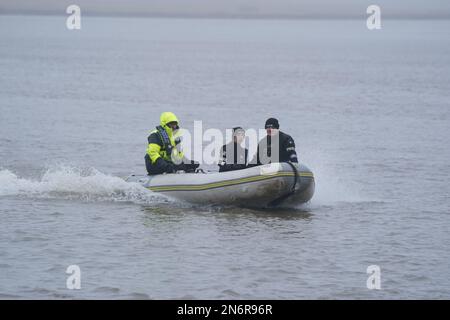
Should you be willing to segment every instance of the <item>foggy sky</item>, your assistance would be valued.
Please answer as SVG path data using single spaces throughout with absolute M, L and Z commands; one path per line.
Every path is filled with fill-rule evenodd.
M 380 5 L 383 17 L 402 18 L 450 18 L 450 1 L 446 0 L 312 0 L 33 0 L 0 0 L 0 13 L 7 14 L 21 13 L 54 14 L 65 14 L 65 8 L 72 3 L 80 6 L 84 15 L 117 15 L 132 16 L 136 15 L 149 16 L 188 16 L 211 17 L 261 17 L 336 18 L 359 18 L 366 15 L 365 9 L 372 4 Z

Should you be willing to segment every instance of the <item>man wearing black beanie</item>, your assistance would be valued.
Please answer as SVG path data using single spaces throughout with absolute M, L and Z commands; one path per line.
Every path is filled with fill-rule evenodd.
M 267 135 L 259 142 L 256 155 L 256 160 L 254 157 L 249 166 L 259 165 L 276 162 L 291 162 L 298 163 L 297 155 L 293 138 L 289 135 L 284 133 L 279 130 L 279 123 L 277 119 L 273 118 L 268 118 L 265 124 Z

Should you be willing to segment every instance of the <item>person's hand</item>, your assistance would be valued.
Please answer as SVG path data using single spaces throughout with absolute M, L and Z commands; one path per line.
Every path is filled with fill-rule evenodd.
M 196 161 L 192 160 L 191 163 L 191 164 L 195 169 L 199 167 L 200 165 L 200 163 Z
M 175 165 L 171 163 L 167 162 L 165 168 L 165 172 L 170 173 L 174 173 L 176 172 Z

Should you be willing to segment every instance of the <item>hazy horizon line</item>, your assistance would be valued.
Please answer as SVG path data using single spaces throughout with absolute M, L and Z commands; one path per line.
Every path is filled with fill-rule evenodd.
M 289 14 L 203 14 L 194 14 L 160 13 L 156 12 L 152 13 L 145 12 L 145 13 L 134 12 L 130 13 L 122 13 L 116 12 L 110 13 L 94 12 L 82 13 L 84 17 L 107 17 L 130 18 L 178 18 L 201 19 L 245 19 L 254 20 L 263 19 L 294 20 L 348 20 L 367 19 L 368 15 L 364 14 L 360 15 L 311 15 Z M 412 15 L 384 14 L 381 19 L 394 20 L 450 20 L 450 15 L 446 14 L 438 15 Z M 5 12 L 0 12 L 0 16 L 14 16 L 69 16 L 65 12 L 62 14 L 53 10 L 32 11 L 28 10 L 9 10 Z

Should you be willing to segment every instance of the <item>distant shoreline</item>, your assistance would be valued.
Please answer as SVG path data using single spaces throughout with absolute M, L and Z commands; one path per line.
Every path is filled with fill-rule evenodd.
M 204 19 L 245 20 L 356 20 L 367 19 L 368 15 L 354 16 L 337 16 L 325 15 L 321 16 L 303 15 L 271 15 L 231 14 L 215 14 L 207 15 L 191 14 L 193 15 L 185 14 L 146 13 L 108 13 L 90 12 L 82 11 L 83 16 L 88 17 L 103 17 L 126 18 L 150 18 L 185 19 Z M 392 15 L 384 14 L 381 19 L 390 20 L 450 20 L 450 15 L 434 16 L 430 16 L 414 15 L 410 16 L 398 15 Z M 0 12 L 0 16 L 67 16 L 66 12 L 44 11 L 40 12 L 20 11 L 10 11 L 6 12 Z

